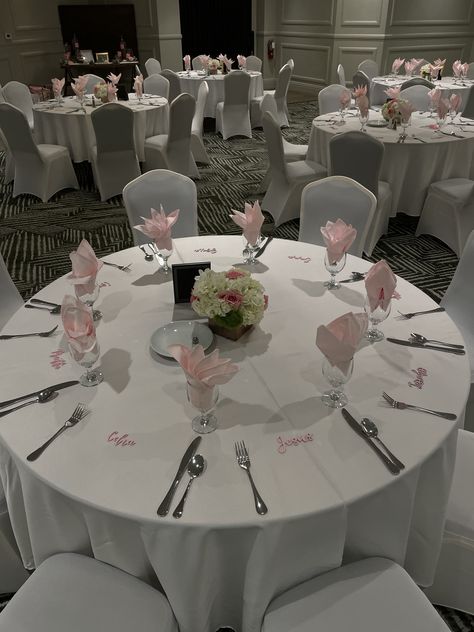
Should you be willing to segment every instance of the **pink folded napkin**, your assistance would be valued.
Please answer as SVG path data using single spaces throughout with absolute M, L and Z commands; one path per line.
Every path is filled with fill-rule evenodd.
M 136 94 L 137 98 L 141 98 L 143 94 L 143 76 L 144 75 L 140 74 L 135 77 L 134 84 L 134 90 Z
M 218 57 L 219 61 L 221 61 L 226 66 L 227 70 L 231 71 L 231 67 L 234 62 L 234 60 L 230 59 L 227 58 L 227 55 L 220 54 Z
M 372 266 L 365 277 L 365 285 L 371 311 L 380 307 L 385 311 L 388 307 L 392 298 L 399 296 L 395 291 L 397 282 L 395 276 L 387 262 L 382 259 Z
M 198 57 L 203 67 L 203 69 L 207 69 L 209 63 L 210 57 L 209 55 L 199 55 L 199 57 Z
M 161 204 L 159 213 L 156 209 L 151 208 L 151 218 L 141 217 L 145 221 L 145 225 L 137 225 L 133 227 L 140 231 L 154 240 L 159 250 L 165 250 L 172 251 L 171 229 L 178 219 L 180 210 L 177 209 L 167 215 L 165 213 Z
M 70 253 L 70 257 L 72 265 L 72 272 L 67 278 L 73 285 L 82 287 L 77 288 L 81 294 L 92 293 L 95 286 L 97 273 L 103 267 L 103 262 L 97 258 L 93 249 L 87 240 L 83 239 L 76 250 Z
M 64 88 L 65 81 L 64 77 L 63 79 L 52 78 L 51 81 L 52 85 L 53 93 L 55 97 L 61 96 L 63 88 Z
M 242 55 L 237 55 L 237 60 L 239 67 L 243 69 L 246 68 L 246 57 Z
M 427 93 L 433 106 L 435 109 L 440 100 L 442 95 L 442 90 L 438 88 L 434 88 Z
M 417 64 L 413 61 L 411 60 L 407 61 L 406 61 L 404 65 L 405 67 L 405 71 L 407 75 L 410 75 L 413 71 Z
M 111 83 L 115 86 L 119 83 L 121 77 L 121 73 L 117 75 L 111 72 L 107 77 Z
M 406 101 L 400 100 L 402 101 L 398 101 L 398 108 L 403 122 L 406 123 L 408 122 L 411 116 L 411 115 L 415 110 L 414 106 L 408 101 Z
M 233 364 L 230 359 L 219 358 L 219 350 L 215 349 L 211 354 L 205 356 L 202 345 L 197 345 L 192 349 L 182 345 L 170 345 L 168 350 L 181 366 L 186 376 L 187 381 L 191 388 L 189 392 L 190 394 L 191 403 L 200 410 L 206 411 L 212 409 L 213 399 L 213 387 L 227 383 L 239 369 L 237 365 Z
M 452 65 L 453 73 L 455 77 L 459 77 L 461 74 L 461 67 L 462 65 L 461 60 L 455 60 Z
M 353 91 L 353 97 L 356 99 L 361 96 L 366 96 L 367 92 L 367 86 L 363 85 L 365 86 L 356 86 Z
M 61 316 L 65 335 L 75 354 L 81 356 L 93 349 L 96 343 L 96 332 L 91 311 L 86 305 L 76 298 L 70 295 L 66 295 L 62 301 L 61 312 Z
M 369 101 L 367 96 L 363 95 L 361 95 L 355 99 L 356 104 L 359 109 L 360 115 L 363 117 L 367 117 L 369 112 Z
M 116 97 L 118 89 L 115 84 L 111 83 L 107 83 L 107 98 L 109 102 L 113 102 L 118 98 Z
M 402 87 L 398 86 L 396 87 L 392 87 L 388 88 L 384 91 L 387 96 L 391 99 L 393 100 L 397 100 L 398 99 L 400 95 L 401 88 Z
M 392 71 L 393 73 L 397 73 L 403 64 L 405 60 L 404 58 L 397 58 L 393 61 L 392 66 Z
M 438 58 L 434 60 L 433 64 L 437 66 L 444 67 L 444 66 L 446 62 L 446 58 L 442 60 L 441 58 Z
M 355 313 L 349 312 L 334 320 L 326 326 L 321 324 L 317 330 L 316 345 L 333 366 L 337 366 L 344 374 L 347 374 L 351 361 L 358 346 L 367 329 L 368 323 L 368 319 L 366 313 Z
M 461 95 L 454 93 L 449 97 L 450 110 L 457 112 L 459 111 L 462 101 Z
M 230 216 L 235 223 L 243 229 L 243 234 L 250 245 L 254 246 L 258 239 L 264 219 L 258 200 L 252 205 L 245 202 L 245 212 L 235 211 Z
M 357 230 L 350 225 L 347 225 L 342 219 L 337 219 L 336 222 L 327 221 L 326 226 L 320 228 L 327 250 L 327 254 L 330 265 L 338 262 L 350 248 L 357 235 Z
M 343 89 L 340 94 L 339 100 L 340 104 L 340 107 L 343 109 L 347 108 L 350 104 L 351 100 L 351 94 L 350 90 L 346 89 Z
M 184 66 L 186 71 L 190 70 L 191 68 L 191 59 L 189 54 L 188 54 L 183 57 Z
M 469 69 L 469 63 L 468 63 L 461 64 L 461 68 L 460 66 L 461 71 L 461 75 L 465 77 L 467 76 Z
M 80 97 L 84 95 L 88 79 L 85 75 L 80 75 L 79 77 L 75 78 L 71 84 L 71 87 L 76 95 Z
M 437 114 L 440 119 L 444 119 L 448 113 L 450 108 L 450 104 L 448 100 L 446 98 L 442 98 L 438 101 L 436 109 L 437 113 Z

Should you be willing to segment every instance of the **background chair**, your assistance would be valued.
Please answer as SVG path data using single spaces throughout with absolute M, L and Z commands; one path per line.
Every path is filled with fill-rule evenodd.
M 198 55 L 192 59 L 192 66 L 193 70 L 199 71 L 203 70 L 203 65 Z
M 354 131 L 337 135 L 332 137 L 329 144 L 331 171 L 331 175 L 343 175 L 357 181 L 374 194 L 378 202 L 376 211 L 364 247 L 364 251 L 369 257 L 381 235 L 387 233 L 391 208 L 392 194 L 389 184 L 379 180 L 379 176 L 384 153 L 384 146 L 382 142 L 362 132 Z
M 92 111 L 91 119 L 95 134 L 96 144 L 91 151 L 91 160 L 94 177 L 102 201 L 122 193 L 123 187 L 141 173 L 137 156 L 135 150 L 133 124 L 134 115 L 131 109 L 119 103 L 108 103 Z
M 79 189 L 76 176 L 71 161 L 68 149 L 59 145 L 35 144 L 26 116 L 21 110 L 7 103 L 0 103 L 0 127 L 5 137 L 15 162 L 15 174 L 13 190 L 13 196 L 15 197 L 21 194 L 31 194 L 40 198 L 43 202 L 47 202 L 57 191 L 67 188 Z
M 323 246 L 325 244 L 320 228 L 326 225 L 327 220 L 335 222 L 339 218 L 357 229 L 357 236 L 348 252 L 361 258 L 369 229 L 372 223 L 377 203 L 375 195 L 357 182 L 344 176 L 332 176 L 307 184 L 303 190 L 301 200 L 301 214 L 299 234 L 298 240 Z
M 203 140 L 203 124 L 205 107 L 209 92 L 209 84 L 204 80 L 199 87 L 195 113 L 193 117 L 191 131 L 191 150 L 195 161 L 205 164 L 209 164 L 210 160 L 205 146 Z
M 85 94 L 93 94 L 94 88 L 97 84 L 104 83 L 105 83 L 105 79 L 94 74 L 88 74 L 84 76 L 88 77 L 87 78 L 87 82 L 85 88 Z
M 3 100 L 8 103 L 16 107 L 24 113 L 27 119 L 30 129 L 34 131 L 33 103 L 31 94 L 28 88 L 25 84 L 15 81 L 9 81 L 2 89 Z
M 265 90 L 263 95 L 270 94 L 274 97 L 277 104 L 277 111 L 280 127 L 284 126 L 288 127 L 287 104 L 286 102 L 288 89 L 292 73 L 292 69 L 291 64 L 287 63 L 280 69 L 277 82 L 277 86 L 275 90 Z M 251 100 L 250 111 L 252 127 L 258 127 L 262 125 L 260 110 L 260 106 L 263 96 L 259 96 Z
M 181 94 L 181 89 L 180 85 L 179 76 L 174 71 L 167 69 L 163 69 L 160 74 L 164 77 L 169 81 L 169 95 L 168 99 L 170 103 L 179 95 Z
M 142 217 L 150 217 L 150 209 L 154 208 L 159 211 L 161 203 L 166 214 L 176 209 L 180 210 L 178 221 L 173 227 L 173 237 L 185 237 L 198 235 L 197 203 L 196 186 L 192 180 L 186 176 L 164 169 L 156 169 L 143 174 L 125 186 L 123 193 L 123 198 L 132 232 L 134 244 L 139 245 L 148 243 L 151 239 L 139 231 L 133 230 L 133 226 L 143 223 Z
M 463 106 L 462 117 L 464 117 L 474 119 L 474 91 L 469 89 L 468 94 L 464 104 L 463 102 Z
M 169 99 L 170 84 L 169 80 L 164 76 L 160 74 L 152 74 L 144 79 L 144 93 L 156 95 Z
M 413 85 L 405 89 L 401 90 L 400 94 L 400 98 L 404 99 L 410 102 L 416 110 L 425 112 L 430 110 L 430 99 L 427 93 L 431 90 L 429 88 L 423 85 Z
M 467 78 L 472 79 L 474 79 L 474 62 L 470 62 L 469 65 L 468 73 L 467 74 Z
M 346 565 L 307 581 L 282 594 L 271 603 L 264 617 L 262 632 L 341 632 L 347 630 L 353 632 L 409 632 L 450 632 L 446 624 L 403 568 L 389 560 L 381 558 L 371 558 Z
M 129 574 L 94 559 L 68 553 L 52 556 L 42 563 L 0 614 L 0 632 L 22 631 L 51 632 L 117 632 L 129 632 L 132 628 L 136 632 L 178 632 L 177 624 L 171 609 L 164 595 Z
M 158 74 L 160 73 L 162 69 L 160 61 L 154 58 L 148 58 L 145 62 L 145 69 L 147 73 L 147 76 L 150 76 L 154 74 Z
M 339 84 L 344 87 L 346 87 L 345 71 L 343 66 L 341 65 L 343 64 L 338 64 L 337 69 L 337 73 L 339 81 Z
M 261 72 L 262 66 L 262 60 L 258 57 L 254 55 L 249 55 L 246 59 L 246 70 L 251 71 L 256 71 Z
M 370 80 L 379 75 L 379 69 L 378 65 L 375 61 L 370 59 L 366 59 L 359 63 L 358 70 L 365 73 Z
M 144 148 L 145 152 L 145 170 L 165 168 L 192 177 L 199 178 L 199 173 L 191 151 L 191 134 L 192 122 L 195 111 L 196 103 L 194 97 L 184 92 L 171 102 L 169 114 L 169 133 L 153 136 L 146 139 Z
M 221 133 L 224 140 L 234 136 L 240 135 L 252 138 L 252 133 L 250 124 L 249 105 L 250 75 L 243 71 L 235 71 L 226 75 L 224 79 L 224 101 L 217 104 L 216 111 L 216 131 Z
M 343 92 L 347 92 L 348 89 L 339 84 L 332 84 L 319 91 L 318 98 L 319 114 L 325 114 L 331 112 L 337 112 L 340 108 L 340 97 Z
M 19 308 L 23 306 L 23 300 L 12 279 L 11 278 L 1 254 L 0 255 L 0 294 L 1 298 L 0 305 L 0 328 L 1 330 L 10 318 Z
M 358 87 L 363 87 L 365 86 L 367 90 L 366 94 L 369 101 L 369 107 L 371 103 L 371 82 L 368 76 L 362 71 L 358 70 L 353 76 L 353 91 Z
M 414 77 L 402 83 L 401 90 L 405 90 L 414 86 L 424 86 L 430 90 L 435 88 L 435 84 L 422 77 Z
M 278 121 L 270 111 L 263 112 L 262 121 L 269 156 L 270 168 L 270 183 L 261 204 L 262 208 L 271 214 L 275 222 L 275 227 L 284 222 L 299 216 L 300 212 L 301 192 L 305 185 L 312 181 L 326 176 L 327 172 L 323 166 L 313 161 L 301 160 L 288 163 L 285 161 L 283 147 L 281 131 Z

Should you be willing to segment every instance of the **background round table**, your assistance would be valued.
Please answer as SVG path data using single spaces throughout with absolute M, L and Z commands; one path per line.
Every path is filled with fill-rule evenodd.
M 227 624 L 246 632 L 259 632 L 263 613 L 273 597 L 287 588 L 347 561 L 378 554 L 398 561 L 421 586 L 431 584 L 439 550 L 456 449 L 456 423 L 425 414 L 391 409 L 381 400 L 382 391 L 412 403 L 462 414 L 471 382 L 467 357 L 394 345 L 384 341 L 371 345 L 364 342 L 355 357 L 354 373 L 346 388 L 350 402 L 348 409 L 359 419 L 365 415 L 377 422 L 382 437 L 407 467 L 397 478 L 390 474 L 365 442 L 344 421 L 339 410 L 327 409 L 319 398 L 327 386 L 321 374 L 322 355 L 315 346 L 316 328 L 349 311 L 362 312 L 365 286 L 360 281 L 328 293 L 323 284 L 328 275 L 323 266 L 324 248 L 299 242 L 274 239 L 252 271 L 269 293 L 269 307 L 261 324 L 237 342 L 216 338 L 220 351 L 239 365 L 240 371 L 220 391 L 217 431 L 203 438 L 199 451 L 207 460 L 207 471 L 194 483 L 181 520 L 155 514 L 193 435 L 183 372 L 174 361 L 158 356 L 148 348 L 152 332 L 169 321 L 189 317 L 190 308 L 174 304 L 171 279 L 158 272 L 156 262 L 146 262 L 138 247 L 107 257 L 119 264 L 133 263 L 130 273 L 104 266 L 99 275 L 103 285 L 97 305 L 104 315 L 97 328 L 104 382 L 95 388 L 74 387 L 61 391 L 53 402 L 31 406 L 3 418 L 0 427 L 0 472 L 14 529 L 25 564 L 31 568 L 58 551 L 85 552 L 164 588 L 182 632 L 206 632 Z M 73 378 L 83 371 L 71 362 L 61 332 L 52 337 L 2 341 L 0 400 Z M 238 236 L 177 239 L 170 263 L 210 260 L 214 269 L 223 270 L 241 261 L 242 241 Z M 399 278 L 400 299 L 393 304 L 393 313 L 381 326 L 386 334 L 407 339 L 415 321 L 400 320 L 396 312 L 431 308 L 436 304 L 412 285 Z M 429 337 L 461 342 L 460 334 L 445 312 L 417 318 L 415 329 Z M 254 480 L 269 509 L 267 516 L 257 516 L 246 474 L 236 464 L 233 442 L 244 440 L 250 452 Z M 20 309 L 5 327 L 3 334 L 48 328 L 60 318 L 38 310 Z M 24 458 L 59 428 L 80 400 L 92 413 L 58 439 L 32 464 Z M 40 292 L 41 298 L 59 302 L 71 288 L 63 277 Z M 350 256 L 341 277 L 353 270 L 366 271 L 370 263 Z M 420 368 L 424 368 L 422 388 L 413 387 Z M 182 480 L 173 508 L 185 487 Z
M 373 77 L 371 81 L 371 102 L 374 104 L 382 104 L 387 100 L 387 96 L 385 90 L 392 87 L 397 87 L 416 77 L 400 75 L 387 75 L 381 76 Z M 461 82 L 453 77 L 443 77 L 441 81 L 436 80 L 431 82 L 437 87 L 444 91 L 444 96 L 448 97 L 452 94 L 455 93 L 461 96 L 463 105 L 465 105 L 470 90 L 473 83 L 472 79 L 466 79 Z

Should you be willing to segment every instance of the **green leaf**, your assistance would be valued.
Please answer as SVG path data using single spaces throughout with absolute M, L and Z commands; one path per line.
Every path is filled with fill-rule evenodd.
M 231 311 L 223 317 L 219 316 L 215 316 L 214 319 L 218 325 L 231 329 L 237 328 L 242 324 L 243 320 L 242 316 L 239 311 Z

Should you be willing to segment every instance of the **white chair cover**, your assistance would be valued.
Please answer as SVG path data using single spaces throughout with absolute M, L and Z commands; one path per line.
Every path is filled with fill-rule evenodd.
M 422 77 L 412 77 L 412 78 L 402 83 L 400 87 L 401 91 L 409 88 L 415 86 L 424 86 L 430 90 L 434 88 L 435 84 Z
M 161 96 L 167 99 L 169 98 L 170 83 L 168 79 L 164 76 L 160 74 L 152 74 L 144 79 L 143 90 L 144 88 L 144 93 L 149 94 Z
M 400 98 L 404 99 L 410 102 L 416 110 L 423 111 L 429 111 L 430 107 L 430 100 L 428 94 L 430 90 L 429 88 L 423 85 L 413 85 L 405 89 L 401 90 L 400 94 Z
M 357 182 L 344 176 L 332 176 L 306 185 L 302 193 L 300 226 L 298 240 L 323 246 L 325 244 L 320 228 L 326 225 L 327 220 L 335 222 L 338 218 L 357 229 L 357 236 L 348 252 L 356 256 L 361 257 L 377 204 L 374 194 Z
M 371 83 L 369 77 L 362 71 L 358 70 L 353 76 L 353 89 L 366 86 L 367 90 L 367 97 L 369 100 L 369 105 L 371 102 Z
M 157 59 L 153 58 L 148 58 L 145 62 L 145 69 L 147 73 L 147 76 L 151 76 L 151 75 L 160 73 L 162 69 L 161 64 Z
M 347 92 L 348 89 L 339 84 L 332 84 L 319 91 L 318 96 L 319 114 L 325 114 L 331 112 L 337 112 L 340 108 L 340 97 L 343 92 Z
M 203 65 L 198 55 L 192 59 L 192 66 L 193 70 L 198 70 L 196 71 L 203 70 Z
M 92 168 L 95 181 L 100 193 L 101 200 L 104 201 L 116 195 L 120 195 L 125 185 L 132 180 L 140 175 L 141 171 L 135 150 L 133 126 L 134 113 L 131 109 L 119 103 L 112 102 L 95 109 L 91 114 L 91 119 L 96 139 L 96 144 L 91 151 Z
M 200 163 L 209 164 L 210 160 L 203 141 L 203 124 L 205 107 L 209 92 L 209 84 L 204 80 L 199 87 L 195 113 L 192 121 L 191 140 L 191 150 L 195 161 Z
M 405 570 L 393 562 L 383 558 L 369 558 L 339 568 L 298 585 L 280 596 L 271 603 L 264 618 L 262 632 L 402 632 L 449 632 L 449 628 Z
M 265 90 L 264 95 L 270 94 L 274 97 L 277 104 L 277 119 L 280 123 L 280 127 L 289 127 L 288 119 L 287 96 L 288 89 L 294 65 L 293 59 L 288 61 L 280 70 L 277 82 L 277 86 L 275 90 Z M 263 96 L 252 99 L 250 106 L 252 128 L 261 126 L 262 122 L 260 108 L 260 106 Z
M 474 181 L 463 178 L 455 178 L 432 183 L 429 188 L 415 235 L 428 234 L 435 236 L 446 244 L 460 257 L 467 239 L 474 227 Z
M 261 72 L 262 66 L 262 60 L 258 57 L 254 55 L 249 55 L 246 59 L 246 70 L 250 71 L 254 71 Z
M 199 178 L 199 173 L 191 151 L 191 128 L 196 105 L 194 97 L 186 93 L 182 93 L 170 104 L 169 121 L 169 134 L 159 135 L 148 138 L 145 142 L 145 170 L 158 169 L 168 169 L 192 177 Z
M 474 62 L 470 62 L 469 65 L 468 73 L 467 74 L 467 78 L 472 79 L 474 79 Z
M 1 253 L 0 254 L 0 326 L 1 330 L 10 318 L 19 308 L 23 306 L 23 300 L 13 281 L 10 276 Z
M 279 123 L 271 112 L 267 111 L 263 113 L 262 120 L 270 164 L 270 174 L 271 180 L 266 193 L 262 201 L 262 208 L 271 214 L 275 222 L 275 227 L 288 220 L 299 217 L 300 213 L 301 192 L 305 185 L 310 182 L 326 176 L 327 170 L 317 163 L 312 161 L 301 160 L 289 163 L 285 162 L 281 131 Z
M 13 598 L 0 615 L 0 632 L 24 631 L 49 632 L 129 632 L 178 632 L 177 624 L 171 609 L 164 595 L 131 575 L 94 559 L 70 553 L 64 553 L 51 557 L 43 562 Z
M 379 75 L 379 69 L 378 65 L 375 61 L 370 59 L 366 59 L 359 63 L 358 70 L 366 74 L 369 79 L 370 80 Z
M 160 74 L 164 77 L 169 81 L 169 94 L 168 99 L 170 103 L 179 95 L 181 94 L 181 89 L 180 84 L 179 77 L 176 72 L 169 69 L 163 69 Z
M 28 88 L 25 84 L 15 81 L 9 81 L 2 89 L 2 93 L 4 101 L 20 109 L 25 115 L 32 131 L 34 128 L 33 103 L 31 94 Z
M 87 81 L 85 89 L 85 94 L 92 94 L 96 85 L 101 83 L 105 83 L 105 79 L 104 78 L 94 74 L 86 74 L 85 76 L 87 77 Z
M 240 135 L 252 138 L 249 110 L 249 97 L 250 83 L 251 79 L 249 74 L 243 71 L 235 71 L 226 75 L 224 79 L 224 101 L 217 104 L 216 113 L 216 131 L 221 133 L 224 140 L 236 135 Z
M 339 80 L 339 84 L 345 87 L 346 87 L 345 71 L 343 66 L 341 65 L 343 64 L 338 64 L 337 69 L 337 73 Z
M 8 144 L 3 134 L 0 129 L 0 151 L 4 151 L 4 159 L 5 163 L 4 170 L 4 183 L 7 184 L 14 180 L 14 162 L 13 157 L 8 147 Z
M 357 131 L 353 131 L 334 136 L 330 141 L 329 145 L 331 169 L 331 175 L 343 175 L 353 179 L 361 184 L 375 195 L 378 201 L 376 212 L 365 243 L 364 252 L 370 256 L 379 238 L 388 231 L 392 194 L 389 184 L 379 180 L 379 176 L 384 152 L 384 146 L 382 142 L 367 134 Z
M 15 162 L 15 175 L 13 191 L 13 197 L 23 193 L 29 193 L 38 197 L 45 203 L 58 191 L 65 188 L 79 188 L 76 176 L 71 161 L 68 149 L 62 146 L 45 144 L 35 145 L 30 127 L 24 113 L 16 107 L 6 103 L 0 103 L 0 127 L 6 139 Z
M 466 101 L 463 105 L 462 117 L 464 117 L 474 119 L 474 91 L 469 89 L 468 94 Z
M 180 209 L 179 218 L 172 230 L 172 236 L 178 238 L 198 235 L 197 203 L 196 186 L 192 180 L 186 176 L 164 169 L 156 169 L 140 176 L 125 187 L 123 191 L 123 198 L 133 236 L 134 244 L 139 245 L 150 242 L 150 238 L 139 231 L 133 230 L 133 226 L 143 223 L 142 217 L 150 217 L 150 209 L 154 208 L 159 211 L 161 203 L 166 214 L 176 209 Z

